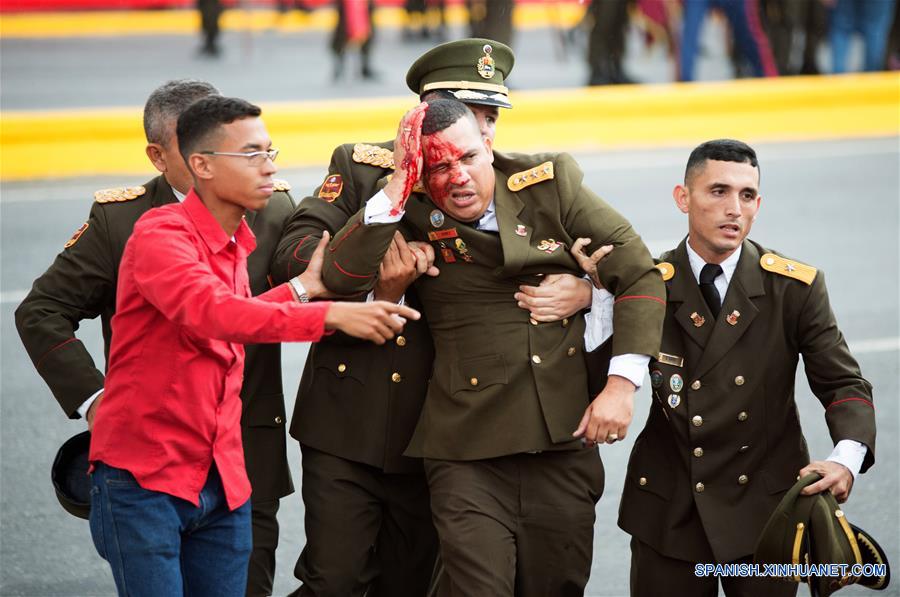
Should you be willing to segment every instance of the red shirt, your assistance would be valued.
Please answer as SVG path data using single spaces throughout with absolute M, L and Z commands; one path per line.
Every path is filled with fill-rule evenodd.
M 248 500 L 252 490 L 245 470 L 240 428 L 244 343 L 271 343 L 285 341 L 316 341 L 322 337 L 328 302 L 297 303 L 287 283 L 251 299 L 246 256 L 256 247 L 254 236 L 243 220 L 232 241 L 192 189 L 182 203 L 163 206 L 147 212 L 136 224 L 121 261 L 108 371 L 102 400 L 95 416 L 89 460 L 128 470 L 145 489 L 167 493 L 199 505 L 199 495 L 213 461 L 219 470 L 229 507 L 234 510 Z

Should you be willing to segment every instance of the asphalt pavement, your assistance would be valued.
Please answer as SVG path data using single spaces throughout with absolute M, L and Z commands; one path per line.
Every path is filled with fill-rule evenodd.
M 875 468 L 858 479 L 846 509 L 850 521 L 872 532 L 894 562 L 900 562 L 900 482 L 898 450 L 900 354 L 900 243 L 897 230 L 900 223 L 900 146 L 896 138 L 760 145 L 763 205 L 751 238 L 827 272 L 832 307 L 864 373 L 874 386 L 879 439 Z M 4 183 L 0 188 L 0 498 L 0 595 L 112 595 L 115 591 L 108 567 L 95 552 L 86 522 L 67 515 L 56 502 L 49 480 L 50 464 L 60 443 L 83 428 L 83 422 L 67 420 L 25 354 L 14 328 L 13 311 L 31 284 L 87 216 L 93 190 L 141 181 L 105 178 Z M 225 92 L 261 101 L 403 95 L 405 69 L 427 46 L 402 44 L 396 31 L 385 31 L 375 51 L 381 79 L 372 84 L 350 78 L 332 84 L 324 33 L 254 35 L 225 34 L 226 56 L 220 63 L 194 58 L 195 40 L 187 36 L 0 41 L 3 110 L 140 105 L 150 90 L 165 79 L 191 75 L 212 80 Z M 681 179 L 689 147 L 578 154 L 588 185 L 629 218 L 655 254 L 674 246 L 683 236 L 687 223 L 671 202 L 671 187 Z M 598 506 L 593 567 L 587 595 L 622 596 L 628 593 L 628 537 L 616 527 L 615 520 L 628 454 L 651 403 L 645 388 L 638 393 L 634 424 L 627 440 L 601 449 L 607 473 L 606 491 Z M 519 56 L 513 85 L 521 88 L 581 86 L 587 75 L 582 58 L 571 49 L 563 55 L 554 30 L 530 31 L 515 45 Z M 282 528 L 275 593 L 283 595 L 295 587 L 292 566 L 304 543 L 298 449 L 289 442 L 298 492 L 284 499 L 280 515 Z M 813 458 L 825 458 L 831 447 L 821 405 L 810 392 L 800 366 L 796 399 Z M 668 81 L 669 68 L 662 54 L 645 54 L 632 36 L 628 66 L 633 75 L 648 81 Z M 284 381 L 290 414 L 307 346 L 291 344 L 284 352 Z M 296 199 L 322 181 L 321 168 L 280 172 L 297 190 Z M 78 332 L 98 362 L 103 358 L 98 322 L 86 322 Z M 705 57 L 702 78 L 726 78 L 728 65 L 712 52 Z M 869 595 L 868 590 L 850 587 L 839 595 Z M 708 48 L 717 48 L 716 30 L 707 31 Z M 886 594 L 900 595 L 897 582 Z M 497 149 L 504 148 L 501 129 Z

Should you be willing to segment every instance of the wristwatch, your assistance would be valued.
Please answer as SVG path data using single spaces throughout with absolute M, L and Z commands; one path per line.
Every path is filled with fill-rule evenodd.
M 310 299 L 308 292 L 300 281 L 299 277 L 294 277 L 289 280 L 290 284 L 294 290 L 297 296 L 298 301 L 302 303 L 308 303 Z

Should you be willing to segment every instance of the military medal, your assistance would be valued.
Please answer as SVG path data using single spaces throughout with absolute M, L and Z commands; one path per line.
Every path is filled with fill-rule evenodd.
M 681 397 L 677 394 L 670 394 L 667 399 L 668 405 L 673 409 L 679 406 L 681 402 Z
M 468 254 L 468 250 L 466 245 L 464 241 L 460 238 L 456 238 L 455 245 L 457 251 L 462 259 L 467 262 L 473 262 L 472 257 Z
M 546 253 L 551 254 L 559 248 L 563 243 L 558 242 L 551 238 L 552 239 L 543 240 L 537 245 L 537 249 Z
M 429 218 L 431 225 L 435 228 L 439 228 L 443 225 L 445 220 L 444 215 L 440 210 L 434 209 L 430 214 Z
M 740 317 L 740 311 L 734 310 L 730 314 L 726 316 L 726 322 L 733 326 L 737 325 L 738 321 Z
M 443 258 L 446 263 L 454 263 L 456 260 L 455 256 L 452 250 L 446 246 L 442 241 L 440 244 L 440 251 Z
M 663 374 L 658 370 L 653 370 L 650 374 L 651 384 L 653 388 L 657 388 L 661 387 L 663 379 Z
M 476 68 L 479 75 L 483 78 L 490 79 L 494 76 L 495 72 L 494 60 L 490 55 L 492 51 L 492 46 L 485 44 L 483 47 L 484 56 L 478 59 Z
M 516 226 L 516 228 L 515 233 L 519 236 L 523 237 L 527 235 L 527 230 L 525 226 L 520 224 Z
M 670 379 L 669 386 L 670 384 L 670 389 L 674 392 L 680 392 L 683 388 L 684 383 L 682 377 L 678 374 L 673 374 Z
M 696 312 L 692 312 L 690 316 L 694 326 L 699 328 L 699 327 L 703 326 L 705 322 L 705 318 Z

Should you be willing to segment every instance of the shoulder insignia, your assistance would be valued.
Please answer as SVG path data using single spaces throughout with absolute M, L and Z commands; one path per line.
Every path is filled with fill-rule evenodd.
M 99 190 L 94 193 L 95 201 L 99 203 L 108 203 L 129 201 L 145 194 L 146 190 L 144 186 L 134 186 L 132 187 L 121 187 Z
M 510 191 L 515 192 L 542 181 L 554 178 L 554 173 L 553 164 L 550 160 L 531 169 L 516 173 L 509 177 L 507 185 Z
M 78 228 L 72 236 L 65 244 L 63 249 L 67 249 L 75 244 L 89 227 L 89 222 L 85 222 L 82 226 Z
M 334 202 L 341 194 L 343 186 L 342 176 L 338 174 L 327 175 L 320 187 L 317 197 L 330 203 Z
M 371 165 L 387 169 L 395 169 L 392 151 L 382 147 L 362 143 L 354 145 L 352 157 L 355 162 Z
M 662 262 L 656 265 L 656 267 L 660 272 L 664 281 L 668 281 L 674 276 L 675 272 L 674 266 L 670 263 L 666 262 Z
M 284 180 L 278 179 L 273 179 L 273 191 L 277 192 L 278 191 L 291 191 L 291 186 L 289 182 Z
M 782 257 L 773 253 L 765 253 L 760 259 L 760 264 L 762 268 L 768 271 L 801 281 L 808 285 L 812 284 L 817 272 L 816 268 L 793 260 Z

